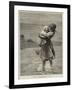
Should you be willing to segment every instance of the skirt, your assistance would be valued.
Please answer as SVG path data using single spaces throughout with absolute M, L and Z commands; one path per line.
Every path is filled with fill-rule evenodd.
M 40 52 L 40 56 L 41 60 L 48 60 L 46 61 L 51 60 L 53 59 L 53 55 L 51 47 L 52 43 L 51 40 L 49 41 L 45 44 L 41 46 Z

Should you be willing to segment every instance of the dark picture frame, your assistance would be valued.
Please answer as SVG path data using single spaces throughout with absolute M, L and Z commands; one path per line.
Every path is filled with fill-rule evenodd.
M 25 88 L 34 87 L 38 87 L 53 86 L 57 86 L 66 85 L 70 85 L 70 5 L 59 4 L 55 4 L 41 3 L 26 2 L 22 2 L 10 1 L 9 4 L 9 87 L 10 89 L 15 88 Z M 67 9 L 67 81 L 61 82 L 57 82 L 47 83 L 43 83 L 29 84 L 20 84 L 16 85 L 15 83 L 14 70 L 15 67 L 14 66 L 15 62 L 14 64 L 14 56 L 15 58 L 14 53 L 14 48 L 15 50 L 14 43 L 15 39 L 14 34 L 14 18 L 15 20 L 14 15 L 14 6 L 29 6 L 40 7 L 44 7 L 48 8 L 46 7 L 54 8 L 58 8 Z

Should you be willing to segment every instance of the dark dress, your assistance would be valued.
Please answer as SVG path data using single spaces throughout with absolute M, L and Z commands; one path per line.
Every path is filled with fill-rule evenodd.
M 46 41 L 46 43 L 44 45 L 42 41 L 42 45 L 40 45 L 41 49 L 40 50 L 40 56 L 41 60 L 47 60 L 45 61 L 52 60 L 54 55 L 55 55 L 55 50 L 54 52 L 53 44 L 51 40 L 51 39 L 55 33 L 52 33 L 54 34 L 48 37 L 44 38 Z M 41 38 L 41 37 L 40 36 L 40 38 Z
M 48 39 L 46 43 L 47 44 L 45 44 L 41 46 L 40 55 L 41 60 L 50 60 L 53 56 L 52 50 L 53 46 L 53 45 L 50 39 Z

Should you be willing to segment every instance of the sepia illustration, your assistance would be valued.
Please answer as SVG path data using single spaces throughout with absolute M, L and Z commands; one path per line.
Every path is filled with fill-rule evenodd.
M 32 11 L 20 10 L 18 11 L 19 23 L 18 21 L 19 25 L 19 34 L 20 38 L 19 39 L 20 45 L 19 49 L 20 53 L 19 52 L 20 57 L 19 62 L 19 76 L 29 76 L 38 75 L 36 76 L 43 75 L 52 75 L 56 74 L 58 75 L 63 73 L 63 61 L 62 52 L 63 54 L 62 49 L 62 12 L 54 12 L 38 11 Z
M 60 4 L 43 3 L 25 2 L 10 1 L 9 4 L 9 87 L 10 89 L 19 88 L 27 88 L 53 86 L 57 86 L 70 85 L 70 5 Z

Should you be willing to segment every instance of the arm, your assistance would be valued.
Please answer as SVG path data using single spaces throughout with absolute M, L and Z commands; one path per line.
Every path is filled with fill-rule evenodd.
M 47 32 L 42 31 L 39 36 L 39 37 L 44 38 L 48 38 L 49 40 L 52 36 L 53 38 L 53 36 L 55 33 L 56 32 L 51 32 L 45 33 Z
M 48 32 L 47 34 L 46 32 L 46 36 L 49 40 L 50 39 L 54 36 L 55 32 Z
M 55 52 L 54 48 L 52 48 L 52 52 L 55 58 Z
M 39 35 L 40 38 L 44 39 L 48 38 L 46 36 L 46 32 L 42 31 Z

